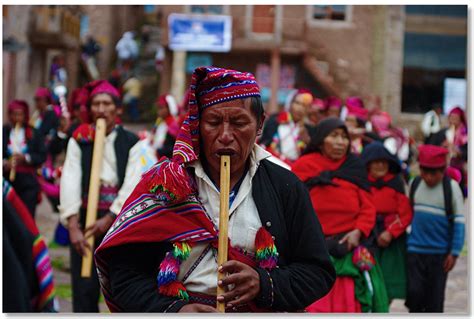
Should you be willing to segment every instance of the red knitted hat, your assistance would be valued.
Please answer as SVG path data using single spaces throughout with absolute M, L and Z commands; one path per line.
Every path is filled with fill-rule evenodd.
M 37 98 L 47 98 L 45 99 L 49 102 L 47 103 L 52 103 L 52 97 L 51 93 L 49 89 L 44 87 L 39 87 L 36 91 L 34 97 Z
M 341 99 L 335 96 L 331 96 L 327 98 L 326 101 L 327 108 L 336 108 L 340 109 L 342 107 L 342 103 Z
M 419 153 L 418 157 L 419 165 L 423 167 L 432 168 L 439 168 L 446 167 L 447 163 L 447 158 L 448 150 L 444 147 L 433 145 L 420 145 L 418 148 Z
M 260 91 L 254 76 L 250 73 L 231 70 L 214 67 L 200 67 L 193 72 L 197 75 L 198 80 L 195 85 L 191 90 L 195 90 L 195 96 L 201 110 L 202 109 L 215 104 L 237 99 L 243 99 L 254 96 L 260 96 Z
M 12 100 L 8 105 L 7 110 L 8 108 L 8 113 L 12 112 L 14 110 L 19 109 L 23 111 L 24 113 L 25 119 L 25 123 L 28 123 L 29 121 L 29 107 L 27 102 L 23 100 Z
M 89 98 L 91 98 L 95 95 L 103 93 L 105 93 L 115 97 L 120 98 L 120 94 L 118 90 L 107 81 L 103 80 L 100 80 L 89 83 L 89 84 L 92 88 Z

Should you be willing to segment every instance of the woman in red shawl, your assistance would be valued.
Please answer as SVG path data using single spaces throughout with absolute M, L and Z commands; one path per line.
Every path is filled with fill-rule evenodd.
M 292 165 L 292 170 L 306 185 L 309 190 L 313 207 L 321 223 L 330 255 L 336 270 L 337 278 L 332 290 L 323 298 L 306 308 L 310 312 L 359 312 L 363 311 L 382 312 L 387 311 L 388 306 L 383 285 L 379 271 L 376 267 L 371 268 L 375 263 L 367 250 L 360 246 L 363 239 L 368 237 L 375 223 L 376 210 L 372 200 L 366 171 L 362 161 L 355 155 L 350 152 L 350 141 L 348 129 L 340 119 L 333 117 L 329 117 L 320 122 L 313 133 L 311 142 L 304 155 Z M 370 287 L 364 283 L 363 273 L 352 262 L 359 264 L 358 256 L 362 250 L 369 260 L 370 278 L 373 290 L 372 294 L 368 293 Z
M 4 176 L 7 180 L 13 164 L 15 167 L 16 175 L 14 180 L 10 182 L 15 190 L 27 207 L 31 215 L 34 216 L 36 207 L 40 193 L 40 186 L 36 177 L 36 171 L 46 158 L 46 149 L 43 136 L 35 129 L 28 125 L 29 119 L 28 104 L 22 100 L 12 100 L 8 106 L 8 115 L 9 123 L 3 126 L 3 168 Z
M 366 147 L 360 157 L 364 162 L 367 168 L 369 181 L 371 185 L 372 198 L 377 211 L 376 220 L 376 225 L 374 229 L 377 247 L 376 255 L 382 269 L 389 299 L 405 299 L 407 286 L 406 273 L 406 238 L 405 231 L 412 221 L 413 214 L 409 199 L 406 195 L 405 184 L 402 178 L 400 160 L 388 151 L 381 142 L 373 142 Z

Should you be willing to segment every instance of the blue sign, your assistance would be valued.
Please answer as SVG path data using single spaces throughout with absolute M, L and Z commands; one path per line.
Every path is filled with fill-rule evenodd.
M 230 51 L 232 38 L 232 17 L 223 15 L 207 15 L 181 14 L 172 13 L 168 17 L 169 43 L 170 50 L 191 51 L 226 52 Z

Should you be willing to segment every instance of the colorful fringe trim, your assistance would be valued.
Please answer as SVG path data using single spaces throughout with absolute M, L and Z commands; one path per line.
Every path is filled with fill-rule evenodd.
M 173 250 L 167 253 L 160 265 L 160 270 L 157 279 L 159 291 L 161 294 L 172 297 L 176 297 L 180 299 L 188 301 L 189 300 L 189 296 L 183 284 L 177 280 L 181 263 L 189 257 L 191 249 L 192 249 L 190 244 L 186 242 L 173 243 Z
M 3 179 L 3 193 L 4 199 L 8 200 L 13 206 L 28 230 L 35 238 L 32 248 L 32 256 L 39 287 L 39 294 L 33 298 L 33 305 L 36 311 L 41 312 L 57 312 L 58 310 L 57 303 L 55 299 L 55 292 L 51 262 L 46 244 L 28 210 L 16 193 L 10 183 Z
M 165 204 L 170 204 L 180 202 L 184 200 L 195 191 L 194 190 L 190 183 L 189 175 L 187 173 L 184 167 L 176 162 L 170 160 L 163 156 L 150 170 L 143 174 L 142 179 L 147 181 L 147 187 L 151 193 L 155 194 L 159 200 Z
M 73 137 L 77 142 L 81 144 L 85 144 L 92 143 L 94 140 L 95 132 L 95 128 L 90 124 L 84 123 L 79 126 L 73 133 Z
M 187 301 L 189 300 L 189 296 L 182 282 L 178 281 L 178 276 L 181 263 L 189 257 L 192 248 L 190 244 L 186 242 L 178 242 L 173 244 L 173 248 L 172 251 L 168 252 L 160 265 L 160 270 L 157 279 L 159 293 L 167 296 L 174 297 Z M 256 254 L 256 260 L 259 267 L 269 270 L 273 269 L 277 266 L 278 254 L 274 241 L 270 233 L 262 227 L 258 231 L 255 238 Z
M 277 266 L 278 258 L 278 253 L 273 239 L 271 235 L 265 228 L 261 227 L 258 231 L 256 235 L 255 242 L 256 254 L 255 256 L 258 266 L 262 268 L 267 270 L 275 268 Z
M 33 247 L 33 256 L 35 264 L 35 269 L 37 277 L 39 282 L 40 292 L 38 298 L 36 302 L 36 309 L 42 311 L 40 310 L 55 308 L 54 302 L 55 294 L 55 290 L 53 280 L 53 273 L 51 265 L 51 261 L 48 252 L 45 242 L 42 236 L 38 235 L 34 242 Z

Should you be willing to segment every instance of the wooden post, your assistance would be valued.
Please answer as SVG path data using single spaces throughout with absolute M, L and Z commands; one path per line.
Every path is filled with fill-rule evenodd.
M 185 91 L 186 81 L 186 61 L 187 51 L 173 51 L 172 71 L 171 76 L 171 86 L 170 93 L 178 100 L 176 101 L 181 101 Z
M 227 262 L 228 256 L 228 226 L 229 204 L 230 175 L 230 155 L 221 155 L 220 180 L 220 202 L 219 225 L 218 250 L 218 267 Z M 225 302 L 217 302 L 217 311 L 224 313 L 225 311 Z M 224 288 L 217 286 L 217 296 L 221 295 L 225 292 Z M 218 281 L 224 279 L 225 275 L 224 273 L 218 272 Z
M 281 64 L 280 57 L 279 49 L 280 48 L 276 47 L 272 49 L 271 56 L 271 93 L 269 107 L 268 114 L 272 114 L 278 111 L 278 94 L 280 78 L 280 67 L 281 69 L 280 62 Z
M 96 222 L 97 215 L 97 210 L 99 198 L 100 182 L 100 176 L 106 132 L 106 124 L 104 118 L 99 118 L 96 123 L 96 130 L 94 140 L 91 173 L 89 187 L 85 229 L 86 228 Z M 92 262 L 94 247 L 94 236 L 92 236 L 87 239 L 92 250 L 86 250 L 86 254 L 82 259 L 82 263 L 81 276 L 84 277 L 89 278 L 91 274 Z

